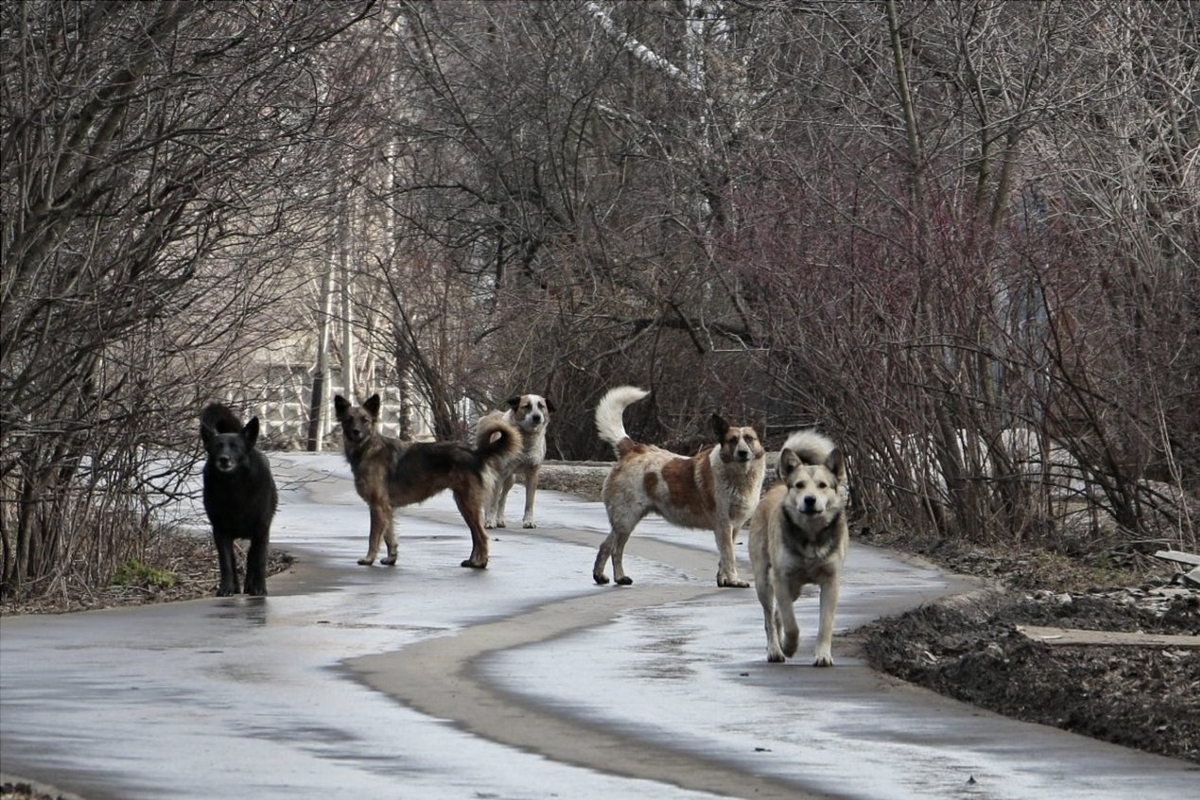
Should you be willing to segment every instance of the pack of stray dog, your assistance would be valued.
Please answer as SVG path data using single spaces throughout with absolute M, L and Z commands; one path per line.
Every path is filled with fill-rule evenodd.
M 804 586 L 813 583 L 821 589 L 814 666 L 833 666 L 832 635 L 849 537 L 846 515 L 846 465 L 841 449 L 815 429 L 791 433 L 779 453 L 777 482 L 760 497 L 765 470 L 765 452 L 755 427 L 730 424 L 716 412 L 709 421 L 713 442 L 691 457 L 634 440 L 624 429 L 624 410 L 650 393 L 634 386 L 609 389 L 597 405 L 595 419 L 598 435 L 618 455 L 601 492 L 612 530 L 600 546 L 592 569 L 595 583 L 608 584 L 605 567 L 611 559 L 616 585 L 633 584 L 623 567 L 623 552 L 634 527 L 651 512 L 678 526 L 712 530 L 719 554 L 716 581 L 719 587 L 749 587 L 739 576 L 733 548 L 738 531 L 749 521 L 749 553 L 757 596 L 763 610 L 768 662 L 783 662 L 798 652 L 799 630 L 794 608 Z M 381 400 L 377 393 L 357 407 L 338 394 L 333 401 L 357 492 L 369 508 L 370 524 L 367 553 L 357 563 L 372 566 L 382 544 L 388 549 L 380 564 L 395 565 L 398 553 L 393 509 L 422 501 L 445 490 L 451 491 L 472 537 L 472 551 L 461 566 L 484 569 L 490 560 L 487 528 L 505 528 L 505 503 L 519 471 L 526 487 L 522 527 L 535 529 L 534 508 L 539 472 L 546 455 L 546 431 L 553 405 L 544 395 L 522 394 L 507 400 L 508 409 L 485 414 L 476 425 L 473 442 L 408 442 L 382 435 L 378 429 Z M 266 595 L 266 560 L 270 526 L 278 498 L 266 457 L 255 446 L 260 428 L 256 417 L 244 425 L 222 404 L 212 403 L 201 414 L 201 435 L 207 451 L 204 474 L 204 504 L 213 528 L 221 573 L 219 597 L 239 592 L 232 540 L 249 538 L 245 592 Z

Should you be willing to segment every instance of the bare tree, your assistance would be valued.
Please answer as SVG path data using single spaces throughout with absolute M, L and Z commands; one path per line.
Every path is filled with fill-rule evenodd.
M 3 592 L 46 591 L 59 581 L 103 581 L 114 564 L 144 545 L 155 529 L 153 511 L 186 473 L 171 466 L 169 453 L 190 462 L 197 405 L 243 380 L 238 366 L 255 350 L 294 330 L 278 301 L 305 280 L 293 267 L 314 254 L 310 243 L 321 234 L 310 213 L 327 199 L 310 178 L 327 164 L 354 96 L 315 92 L 317 65 L 336 56 L 330 44 L 369 13 L 371 6 L 276 3 L 221 5 L 175 1 L 151 5 L 33 2 L 3 6 L 2 122 L 3 277 L 0 289 L 0 388 L 4 445 L 0 468 L 0 523 L 3 527 Z

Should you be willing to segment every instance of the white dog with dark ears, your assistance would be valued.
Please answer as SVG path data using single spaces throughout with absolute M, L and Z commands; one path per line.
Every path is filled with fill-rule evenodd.
M 546 438 L 547 428 L 554 405 L 548 398 L 535 394 L 525 394 L 507 399 L 506 404 L 510 407 L 505 411 L 493 411 L 480 420 L 498 417 L 518 428 L 523 438 L 523 450 L 521 455 L 493 484 L 492 492 L 485 505 L 485 528 L 506 528 L 505 507 L 508 495 L 515 482 L 516 474 L 522 471 L 525 485 L 525 504 L 522 524 L 523 528 L 537 528 L 534 516 L 534 506 L 540 470 L 545 458 L 547 446 Z
M 814 666 L 832 666 L 831 640 L 849 534 L 845 509 L 845 464 L 841 451 L 829 439 L 813 430 L 793 432 L 781 449 L 778 467 L 780 481 L 765 493 L 750 523 L 749 546 L 757 593 L 764 612 L 768 662 L 782 662 L 797 652 L 799 631 L 793 607 L 805 584 L 814 583 L 820 587 L 820 612 Z

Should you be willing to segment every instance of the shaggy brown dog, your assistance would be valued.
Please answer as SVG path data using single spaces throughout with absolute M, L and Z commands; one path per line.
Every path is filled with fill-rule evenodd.
M 336 415 L 342 427 L 345 455 L 355 478 L 355 489 L 370 509 L 370 534 L 367 554 L 357 563 L 370 566 L 376 558 L 381 539 L 386 542 L 388 554 L 381 564 L 394 565 L 397 557 L 397 544 L 394 530 L 393 509 L 423 501 L 447 489 L 452 491 L 458 509 L 471 532 L 472 548 L 470 557 L 462 562 L 463 567 L 482 569 L 488 565 L 488 537 L 482 526 L 482 505 L 492 482 L 521 452 L 521 435 L 517 429 L 500 419 L 479 428 L 475 447 L 456 442 L 411 443 L 384 436 L 376 430 L 381 398 L 376 394 L 356 408 L 340 395 L 334 399 Z

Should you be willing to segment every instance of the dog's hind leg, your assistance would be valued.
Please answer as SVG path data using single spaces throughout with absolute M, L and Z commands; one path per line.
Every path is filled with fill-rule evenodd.
M 605 573 L 605 568 L 612 552 L 616 535 L 615 530 L 609 534 L 599 547 L 593 570 L 593 578 L 596 584 L 603 585 L 609 583 L 609 578 Z
M 625 574 L 623 567 L 623 551 L 633 529 L 650 509 L 608 509 L 611 528 L 610 534 L 600 546 L 593 570 L 593 579 L 598 584 L 608 584 L 608 578 L 604 571 L 605 564 L 611 558 L 614 572 L 613 579 L 617 585 L 629 585 L 633 583 L 632 579 Z
M 734 552 L 734 540 L 736 532 L 732 524 L 723 521 L 717 523 L 714 527 L 714 533 L 719 553 L 719 562 L 716 580 L 718 586 L 728 588 L 747 588 L 750 584 L 739 577 Z
M 839 581 L 835 577 L 825 579 L 821 585 L 819 607 L 820 605 L 818 635 L 814 658 L 814 666 L 823 667 L 833 666 L 834 662 L 831 652 L 831 641 L 837 604 L 840 591 Z
M 483 511 L 480 506 L 479 498 L 482 493 L 482 488 L 472 491 L 453 490 L 454 498 L 459 511 L 471 532 L 472 542 L 472 550 L 469 558 L 461 562 L 462 567 L 478 569 L 486 569 L 489 559 L 489 543 L 488 536 L 482 524 Z
M 222 597 L 238 594 L 239 589 L 235 555 L 232 537 L 214 532 L 214 543 L 217 550 L 220 578 L 217 596 Z
M 625 572 L 623 566 L 623 552 L 632 532 L 634 525 L 630 525 L 614 529 L 613 533 L 615 537 L 613 542 L 612 551 L 613 576 L 615 584 L 622 585 L 630 585 L 634 582 Z
M 535 465 L 527 468 L 525 472 L 525 505 L 522 526 L 527 529 L 537 528 L 534 518 L 534 502 L 539 480 L 540 466 Z

